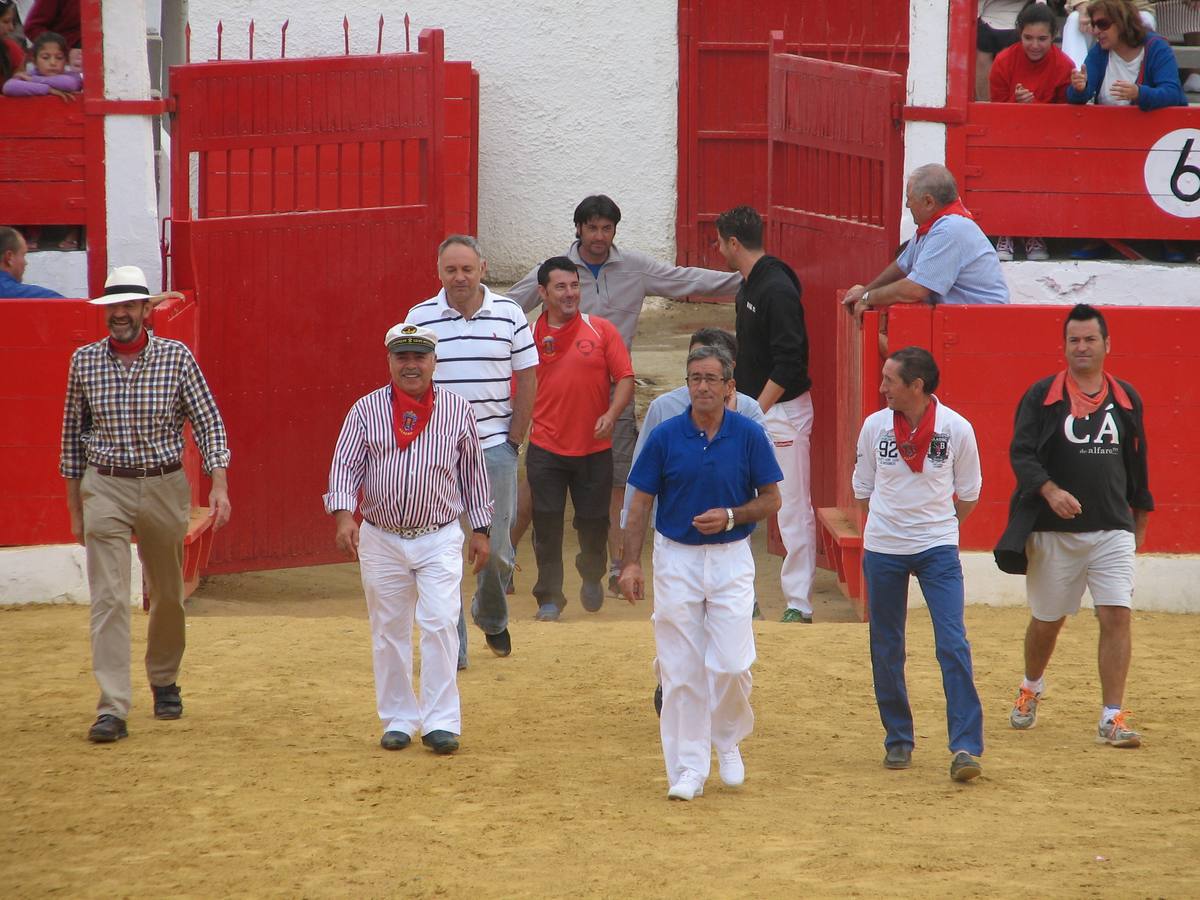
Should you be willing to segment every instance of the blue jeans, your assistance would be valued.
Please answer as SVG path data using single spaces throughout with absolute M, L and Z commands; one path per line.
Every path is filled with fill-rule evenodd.
M 946 701 L 949 749 L 979 755 L 983 752 L 982 709 L 974 683 L 971 653 L 963 618 L 964 600 L 963 577 L 957 546 L 938 546 L 916 554 L 898 555 L 864 551 L 863 568 L 869 596 L 870 644 L 876 701 L 886 733 L 885 747 L 915 746 L 913 719 L 905 685 L 905 636 L 909 574 L 915 574 L 925 597 L 934 630 L 936 654 L 941 670 Z
M 484 458 L 492 493 L 494 509 L 491 527 L 489 562 L 477 576 L 476 590 L 471 606 L 472 620 L 485 634 L 497 634 L 507 627 L 508 616 L 506 590 L 511 578 L 516 553 L 510 541 L 510 528 L 516 512 L 518 454 L 508 442 L 484 449 Z M 466 618 L 460 614 L 458 625 L 460 642 L 459 661 L 461 665 L 467 661 Z

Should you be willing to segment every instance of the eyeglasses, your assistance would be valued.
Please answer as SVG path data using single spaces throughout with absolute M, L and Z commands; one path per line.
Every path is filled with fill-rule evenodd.
M 694 386 L 699 386 L 703 384 L 710 386 L 714 386 L 719 383 L 727 382 L 729 379 L 711 374 L 697 374 L 688 375 L 685 380 L 687 384 Z
M 1104 31 L 1108 29 L 1113 25 L 1113 21 L 1111 19 L 1099 18 L 1094 18 L 1092 21 L 1092 26 L 1095 31 Z

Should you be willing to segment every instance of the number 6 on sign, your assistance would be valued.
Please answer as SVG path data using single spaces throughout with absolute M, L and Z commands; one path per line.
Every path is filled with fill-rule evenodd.
M 1151 198 L 1162 210 L 1173 216 L 1184 218 L 1200 218 L 1200 129 L 1179 129 L 1168 133 L 1155 142 L 1147 156 L 1144 168 L 1145 183 Z

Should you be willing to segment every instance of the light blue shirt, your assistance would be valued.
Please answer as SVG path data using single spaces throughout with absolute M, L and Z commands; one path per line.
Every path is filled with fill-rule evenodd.
M 649 436 L 656 426 L 668 419 L 676 417 L 687 411 L 692 406 L 688 386 L 684 385 L 660 396 L 653 400 L 645 413 L 632 458 L 632 463 L 636 464 Z M 755 422 L 766 431 L 766 419 L 756 399 L 737 391 L 736 396 L 736 411 Z M 627 484 L 620 521 L 621 527 L 624 528 L 635 490 L 633 486 Z
M 953 304 L 1001 304 L 1009 302 L 1009 291 L 1001 271 L 997 254 L 990 242 L 973 220 L 957 215 L 947 215 L 936 221 L 927 234 L 912 239 L 895 262 L 909 279 L 930 291 L 930 302 Z

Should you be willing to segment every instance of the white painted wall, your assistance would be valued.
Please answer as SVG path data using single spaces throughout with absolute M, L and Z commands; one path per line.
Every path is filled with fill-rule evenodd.
M 948 5 L 944 0 L 910 0 L 910 39 L 909 68 L 906 83 L 906 102 L 909 106 L 941 108 L 947 104 Z M 904 183 L 915 168 L 930 163 L 945 164 L 946 125 L 930 122 L 909 122 L 905 124 Z M 902 218 L 900 226 L 900 241 L 908 241 L 915 232 L 915 225 L 902 205 Z
M 591 193 L 609 193 L 623 209 L 618 241 L 669 261 L 674 258 L 678 59 L 676 0 L 612 0 L 603 4 L 571 0 L 520 0 L 514 3 L 474 0 L 449 3 L 426 0 L 385 0 L 347 7 L 300 0 L 210 0 L 190 4 L 193 61 L 214 57 L 216 21 L 224 22 L 223 55 L 227 58 L 246 58 L 248 22 L 256 21 L 255 57 L 279 55 L 279 26 L 288 18 L 288 56 L 342 53 L 342 15 L 350 13 L 352 53 L 375 52 L 378 14 L 386 18 L 384 50 L 402 50 L 404 12 L 411 15 L 413 48 L 422 27 L 444 28 L 447 59 L 471 61 L 481 74 L 479 228 L 492 279 L 515 281 L 539 260 L 565 250 L 573 236 L 572 211 L 580 199 Z
M 90 600 L 87 581 L 85 548 L 77 544 L 65 544 L 28 547 L 0 548 L 0 606 L 18 606 L 39 603 L 63 603 L 88 604 Z M 133 552 L 131 561 L 130 604 L 141 604 L 142 568 L 137 554 Z
M 1200 278 L 1194 264 L 1160 265 L 1145 262 L 1133 263 L 1121 261 L 1015 261 L 1000 264 L 1010 290 L 1011 302 L 1021 304 L 1115 304 L 1133 306 L 1200 306 Z

